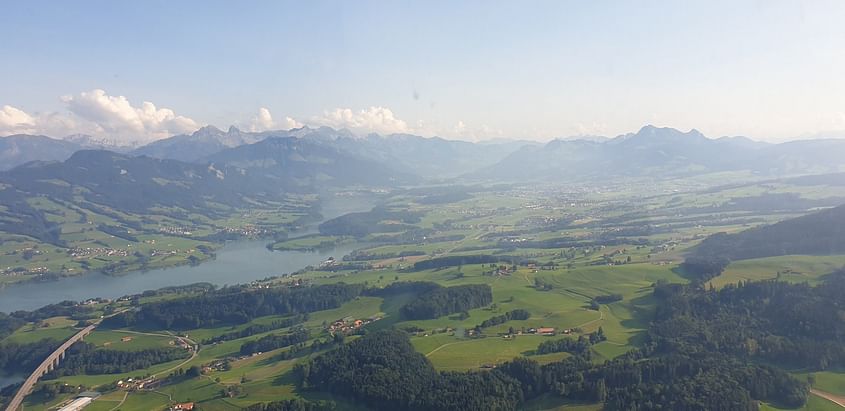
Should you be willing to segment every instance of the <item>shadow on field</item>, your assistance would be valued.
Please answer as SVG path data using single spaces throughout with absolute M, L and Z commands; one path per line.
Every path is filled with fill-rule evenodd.
M 650 293 L 628 300 L 628 309 L 632 317 L 620 321 L 620 325 L 628 329 L 638 329 L 643 330 L 637 332 L 629 339 L 628 344 L 635 346 L 641 346 L 646 342 L 647 336 L 647 330 L 653 318 L 656 305 L 655 297 Z

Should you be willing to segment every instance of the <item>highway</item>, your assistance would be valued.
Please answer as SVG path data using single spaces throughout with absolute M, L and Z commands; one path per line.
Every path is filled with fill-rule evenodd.
M 96 328 L 97 324 L 93 324 L 86 327 L 71 337 L 45 359 L 38 367 L 25 381 L 11 401 L 5 411 L 18 411 L 25 397 L 30 393 L 40 377 L 54 369 L 64 357 L 66 350 L 75 343 L 82 340 L 87 335 Z

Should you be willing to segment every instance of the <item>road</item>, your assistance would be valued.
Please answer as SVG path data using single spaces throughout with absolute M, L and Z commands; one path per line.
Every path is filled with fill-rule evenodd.
M 96 328 L 97 324 L 93 324 L 84 328 L 69 339 L 47 357 L 25 381 L 11 401 L 5 411 L 17 411 L 20 407 L 25 397 L 30 393 L 40 377 L 53 370 L 64 357 L 66 350 L 75 343 L 82 340 L 87 335 Z
M 810 391 L 812 394 L 830 401 L 834 403 L 843 408 L 845 408 L 845 397 L 810 388 Z

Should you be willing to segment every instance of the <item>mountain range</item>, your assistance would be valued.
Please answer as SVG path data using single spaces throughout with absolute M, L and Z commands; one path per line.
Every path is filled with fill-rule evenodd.
M 788 175 L 830 173 L 845 170 L 845 159 L 838 153 L 845 153 L 845 140 L 807 140 L 776 144 L 758 142 L 742 137 L 708 138 L 695 129 L 685 133 L 675 129 L 646 126 L 636 133 L 625 134 L 609 140 L 554 140 L 542 146 L 525 146 L 512 153 L 498 163 L 470 174 L 470 177 L 485 180 L 596 180 L 618 177 L 678 177 L 726 171 L 748 171 L 762 176 L 779 177 Z
M 15 135 L 0 139 L 0 169 L 9 169 L 30 161 L 63 161 L 79 150 L 104 149 L 129 155 L 173 160 L 200 165 L 232 166 L 273 178 L 284 187 L 302 186 L 327 183 L 337 185 L 392 185 L 460 178 L 465 181 L 524 181 L 528 180 L 585 181 L 624 177 L 670 178 L 729 171 L 747 171 L 763 177 L 777 177 L 840 172 L 845 170 L 845 140 L 804 140 L 778 144 L 763 143 L 740 137 L 707 138 L 697 130 L 682 132 L 675 129 L 646 126 L 636 132 L 609 138 L 594 136 L 560 139 L 543 144 L 518 140 L 477 143 L 423 137 L 405 134 L 357 136 L 348 130 L 323 127 L 249 133 L 232 127 L 225 131 L 209 126 L 190 134 L 178 135 L 135 148 L 118 146 L 86 136 L 72 136 L 61 140 L 42 136 Z

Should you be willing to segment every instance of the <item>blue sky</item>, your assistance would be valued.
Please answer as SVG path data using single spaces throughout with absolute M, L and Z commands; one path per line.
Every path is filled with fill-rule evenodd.
M 581 134 L 615 135 L 635 130 L 645 124 L 698 129 L 710 136 L 745 135 L 766 141 L 845 132 L 845 1 L 666 1 L 408 2 L 382 1 L 328 2 L 94 1 L 72 2 L 4 0 L 0 23 L 0 109 L 0 135 L 23 131 L 56 134 L 80 132 L 130 139 L 154 139 L 207 124 L 225 128 L 232 123 L 247 129 L 285 128 L 302 124 L 347 127 L 359 132 L 407 132 L 473 140 L 500 137 L 544 140 Z

